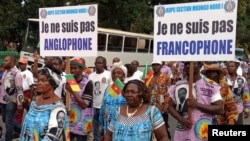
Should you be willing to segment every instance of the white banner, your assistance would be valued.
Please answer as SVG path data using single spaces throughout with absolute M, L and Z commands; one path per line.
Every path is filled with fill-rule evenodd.
M 237 0 L 222 0 L 218 1 L 210 1 L 204 2 L 188 3 L 168 5 L 158 5 L 154 7 L 154 52 L 153 59 L 163 61 L 223 61 L 234 60 L 235 56 L 236 33 L 237 13 Z
M 97 18 L 98 14 L 97 9 L 97 5 L 83 5 L 79 6 L 67 6 L 63 7 L 43 8 L 39 8 L 39 20 L 40 42 L 40 50 L 41 56 L 77 56 L 82 57 L 97 56 L 97 26 L 98 28 Z

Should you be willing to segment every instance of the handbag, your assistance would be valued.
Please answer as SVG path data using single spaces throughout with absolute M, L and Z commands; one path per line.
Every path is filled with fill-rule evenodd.
M 155 106 L 153 106 L 155 105 L 151 106 L 150 118 L 152 127 L 152 132 L 151 141 L 157 141 L 157 139 L 154 133 L 153 128 L 153 124 L 154 112 Z

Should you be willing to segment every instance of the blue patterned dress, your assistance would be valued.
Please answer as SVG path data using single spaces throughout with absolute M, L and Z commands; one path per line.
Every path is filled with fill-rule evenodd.
M 162 126 L 166 126 L 164 125 L 164 121 L 161 113 L 158 108 L 155 108 L 154 113 L 153 123 L 153 128 L 151 122 L 150 118 L 151 106 L 152 105 L 148 106 L 147 111 L 143 114 L 132 117 L 128 117 L 121 115 L 118 112 L 117 114 L 117 118 L 112 119 L 108 129 L 112 132 L 112 140 L 115 141 L 151 141 L 152 129 L 152 128 L 155 130 L 156 129 Z
M 62 140 L 64 141 L 69 140 L 69 126 L 68 117 L 66 111 L 66 109 L 63 103 L 59 101 L 51 104 L 38 106 L 35 102 L 36 101 L 32 101 L 30 107 L 29 111 L 26 115 L 22 126 L 22 130 L 20 136 L 20 141 L 50 141 L 54 140 L 53 141 L 57 140 L 58 141 Z
M 109 123 L 111 122 L 112 118 L 114 118 L 116 117 L 116 113 L 119 107 L 127 103 L 124 97 L 120 93 L 117 97 L 113 97 L 110 93 L 109 95 L 109 89 L 112 87 L 108 87 L 105 92 L 104 94 L 103 103 L 100 110 L 99 120 L 100 122 L 100 124 L 103 128 L 105 134 L 108 129 Z

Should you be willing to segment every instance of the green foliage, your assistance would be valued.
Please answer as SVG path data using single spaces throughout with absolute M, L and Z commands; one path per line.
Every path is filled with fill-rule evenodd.
M 110 28 L 119 29 L 127 31 L 140 32 L 147 33 L 151 33 L 153 28 L 153 15 L 152 10 L 149 9 L 148 0 L 141 0 L 137 1 L 133 0 L 109 0 L 106 2 L 99 3 L 98 7 L 99 13 L 99 19 L 98 17 L 99 22 L 99 26 L 102 27 Z
M 245 52 L 245 57 L 246 59 L 249 54 L 250 50 L 250 29 L 250 3 L 246 0 L 242 0 L 238 1 L 238 8 L 237 25 L 237 41 L 236 46 L 242 48 L 244 48 Z
M 26 26 L 28 17 L 29 18 L 38 18 L 38 8 L 45 7 L 59 6 L 63 6 L 64 5 L 66 0 L 55 0 L 51 1 L 43 0 L 34 0 L 26 1 L 25 5 L 22 5 L 21 2 L 23 0 L 3 0 L 5 1 L 1 1 L 0 10 L 0 50 L 5 50 L 8 43 L 11 42 L 18 42 L 20 43 L 25 33 Z

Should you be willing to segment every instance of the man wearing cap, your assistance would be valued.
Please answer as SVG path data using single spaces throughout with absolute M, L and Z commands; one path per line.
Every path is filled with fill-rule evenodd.
M 18 65 L 21 72 L 23 82 L 22 84 L 23 88 L 23 92 L 25 101 L 23 104 L 23 108 L 27 110 L 28 112 L 29 104 L 33 96 L 33 86 L 34 82 L 33 75 L 26 67 L 27 67 L 27 59 L 23 58 L 20 58 L 18 62 Z M 22 111 L 17 111 L 16 115 L 15 120 L 18 124 L 16 128 L 18 129 L 17 132 L 20 133 L 21 127 L 23 116 L 23 114 L 24 110 L 20 110 Z
M 16 111 L 17 110 L 22 110 L 23 108 L 24 97 L 23 95 L 22 76 L 20 71 L 16 68 L 15 63 L 16 61 L 14 56 L 6 56 L 4 59 L 3 65 L 5 69 L 5 71 L 2 78 L 2 83 L 1 87 L 0 100 L 1 105 L 2 119 L 5 124 L 6 131 L 5 136 L 5 141 L 12 141 L 13 137 L 14 123 L 14 119 Z
M 151 102 L 152 104 L 157 106 L 157 107 L 161 112 L 165 122 L 169 137 L 170 140 L 170 134 L 168 130 L 169 127 L 168 122 L 168 114 L 167 110 L 168 104 L 169 96 L 167 92 L 170 85 L 170 80 L 169 76 L 161 72 L 162 65 L 162 61 L 153 61 L 152 64 L 153 74 L 153 78 L 150 80 L 149 85 L 149 90 L 151 93 Z
M 70 70 L 74 77 L 80 88 L 80 92 L 77 92 L 73 91 L 69 84 L 66 84 L 66 89 L 70 94 L 70 110 L 69 114 L 70 120 L 70 140 L 74 140 L 75 139 L 78 141 L 86 141 L 87 137 L 87 134 L 91 132 L 92 130 L 93 110 L 93 84 L 91 80 L 89 80 L 87 76 L 83 72 L 85 66 L 81 58 L 75 58 L 70 61 Z
M 236 103 L 233 97 L 233 94 L 226 81 L 224 77 L 226 74 L 222 68 L 220 68 L 219 64 L 203 64 L 204 68 L 201 72 L 204 76 L 216 82 L 217 83 L 221 86 L 220 91 L 220 93 L 223 99 L 223 107 L 224 109 L 223 114 L 214 117 L 214 119 L 215 123 L 212 124 L 227 125 L 234 125 L 237 120 L 238 116 L 238 111 Z M 211 83 L 213 83 L 212 81 Z

